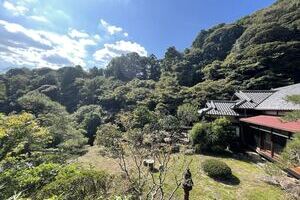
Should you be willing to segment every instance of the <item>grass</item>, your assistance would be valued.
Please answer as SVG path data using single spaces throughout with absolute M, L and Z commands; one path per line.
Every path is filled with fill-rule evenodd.
M 181 175 L 185 166 L 185 164 L 191 161 L 190 170 L 192 174 L 194 185 L 193 189 L 190 193 L 190 200 L 208 200 L 212 199 L 233 200 L 283 200 L 287 199 L 287 195 L 280 188 L 268 184 L 262 181 L 261 178 L 266 175 L 264 169 L 260 166 L 254 163 L 248 161 L 240 160 L 228 157 L 219 157 L 199 155 L 184 156 L 181 154 L 177 154 L 172 157 L 169 166 L 172 166 L 165 183 L 165 189 L 167 193 L 172 191 L 175 186 L 174 179 L 174 174 Z M 219 182 L 207 176 L 201 169 L 201 162 L 209 158 L 214 158 L 219 159 L 227 163 L 229 167 L 231 167 L 235 179 L 234 183 L 229 183 Z M 94 166 L 95 169 L 101 170 L 105 170 L 112 174 L 120 173 L 119 167 L 116 161 L 112 159 L 106 158 L 100 155 L 98 147 L 93 147 L 89 149 L 88 153 L 77 159 L 79 163 L 84 166 Z M 181 188 L 176 192 L 175 199 L 182 199 L 183 195 L 183 191 Z

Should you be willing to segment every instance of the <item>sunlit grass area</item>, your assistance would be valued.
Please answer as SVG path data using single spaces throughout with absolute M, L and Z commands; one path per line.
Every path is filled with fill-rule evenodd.
M 190 199 L 193 200 L 205 199 L 209 200 L 211 199 L 234 200 L 283 200 L 288 199 L 284 191 L 277 187 L 267 184 L 260 179 L 267 174 L 262 166 L 250 161 L 237 159 L 229 157 L 221 157 L 202 155 L 193 155 L 185 156 L 181 154 L 174 154 L 171 159 L 169 164 L 170 168 L 166 179 L 165 186 L 166 193 L 170 193 L 175 187 L 174 174 L 181 177 L 183 170 L 188 162 L 192 174 L 194 185 L 193 189 L 190 193 Z M 88 152 L 88 153 L 78 158 L 78 162 L 82 165 L 87 166 L 92 166 L 98 170 L 106 170 L 110 173 L 115 175 L 120 172 L 119 166 L 115 160 L 101 156 L 97 147 L 91 147 Z M 214 158 L 225 162 L 232 170 L 234 178 L 233 180 L 225 183 L 217 181 L 207 176 L 201 169 L 201 162 L 209 158 Z M 180 200 L 183 196 L 183 189 L 179 188 L 176 193 L 175 198 Z

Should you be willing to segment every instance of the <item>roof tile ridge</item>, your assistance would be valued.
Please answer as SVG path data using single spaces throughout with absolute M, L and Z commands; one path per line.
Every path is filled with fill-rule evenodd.
M 231 103 L 235 103 L 238 101 L 228 100 L 210 100 L 207 102 L 212 102 L 210 101 L 217 102 L 225 102 L 228 103 L 226 102 Z
M 275 92 L 273 92 L 273 93 L 269 95 L 265 98 L 259 103 L 253 108 L 255 109 L 257 107 L 269 98 L 277 92 L 279 92 L 277 91 Z
M 268 90 L 242 90 L 240 91 L 244 93 L 249 92 L 258 92 L 256 93 L 263 92 L 268 92 L 273 93 L 277 91 L 278 90 L 272 89 Z

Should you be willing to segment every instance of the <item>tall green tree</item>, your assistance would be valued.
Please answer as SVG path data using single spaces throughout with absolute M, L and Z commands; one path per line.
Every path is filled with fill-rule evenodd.
M 25 95 L 18 99 L 18 102 L 22 109 L 28 112 L 32 112 L 37 118 L 41 125 L 47 127 L 53 138 L 51 144 L 54 147 L 61 147 L 70 150 L 75 150 L 81 147 L 85 144 L 86 140 L 84 138 L 83 134 L 83 130 L 79 129 L 76 129 L 76 122 L 74 122 L 72 118 L 63 106 L 58 103 L 53 101 L 48 97 L 38 92 L 34 91 Z
M 12 115 L 8 116 L 0 115 L 0 161 L 7 157 L 12 157 L 17 156 L 21 154 L 26 154 L 30 156 L 32 152 L 40 150 L 50 143 L 52 139 L 51 135 L 47 129 L 40 126 L 34 116 L 28 113 L 23 113 L 19 115 Z
M 86 132 L 86 136 L 88 139 L 88 143 L 91 145 L 93 145 L 94 140 L 98 126 L 99 126 L 103 123 L 104 123 L 105 118 L 105 114 L 101 107 L 97 105 L 86 105 L 88 106 L 83 106 L 78 109 L 73 115 L 74 119 L 79 126 L 80 129 L 84 129 Z

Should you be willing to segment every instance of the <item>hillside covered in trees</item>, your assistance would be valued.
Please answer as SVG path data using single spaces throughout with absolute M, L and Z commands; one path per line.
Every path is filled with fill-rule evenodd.
M 166 112 L 173 113 L 181 103 L 192 103 L 196 106 L 203 105 L 206 98 L 223 98 L 230 95 L 236 89 L 266 89 L 300 82 L 300 39 L 299 2 L 295 0 L 280 0 L 270 7 L 243 18 L 232 24 L 220 24 L 208 30 L 202 30 L 192 43 L 191 47 L 187 48 L 182 52 L 177 51 L 175 47 L 168 48 L 163 59 L 159 60 L 153 55 L 146 57 L 140 57 L 136 52 L 113 59 L 105 69 L 91 68 L 88 73 L 79 66 L 73 67 L 64 67 L 58 70 L 53 70 L 45 68 L 29 70 L 25 68 L 19 69 L 12 69 L 1 75 L 0 84 L 0 111 L 7 113 L 14 111 L 20 112 L 24 107 L 19 101 L 20 97 L 34 91 L 43 94 L 50 99 L 66 107 L 69 112 L 73 112 L 83 106 L 93 104 L 99 105 L 104 111 L 113 116 L 122 110 L 130 110 L 140 104 L 146 105 L 152 110 L 164 108 Z
M 207 30 L 201 30 L 190 46 L 180 53 L 174 46 L 166 50 L 164 58 L 158 59 L 153 55 L 142 57 L 135 53 L 131 53 L 112 59 L 106 68 L 92 68 L 86 72 L 81 66 L 63 67 L 57 70 L 46 68 L 31 69 L 25 68 L 14 68 L 0 75 L 0 113 L 4 113 L 0 117 L 0 164 L 5 167 L 0 170 L 9 169 L 0 179 L 7 182 L 6 186 L 11 187 L 0 198 L 12 196 L 14 191 L 23 191 L 22 185 L 17 187 L 15 183 L 21 180 L 24 187 L 31 181 L 29 176 L 44 171 L 50 178 L 52 172 L 56 170 L 57 177 L 44 180 L 37 179 L 26 192 L 29 196 L 44 187 L 38 195 L 47 196 L 51 191 L 70 190 L 70 185 L 82 176 L 93 177 L 99 180 L 109 182 L 109 177 L 101 173 L 95 173 L 91 171 L 76 171 L 75 167 L 61 165 L 71 156 L 82 153 L 82 147 L 86 144 L 93 145 L 99 126 L 106 124 L 113 129 L 117 127 L 122 131 L 141 129 L 146 133 L 146 124 L 157 124 L 156 129 L 172 130 L 176 126 L 188 126 L 197 120 L 197 109 L 204 105 L 206 100 L 230 98 L 234 91 L 242 89 L 268 89 L 283 86 L 300 82 L 300 2 L 296 0 L 278 0 L 274 5 L 245 17 L 231 24 L 220 24 Z M 12 125 L 16 127 L 18 131 L 5 136 L 5 130 L 11 130 Z M 35 166 L 38 172 L 26 168 L 28 162 Z M 63 156 L 53 156 L 52 152 L 64 152 Z M 99 195 L 103 195 L 105 191 L 105 186 L 99 190 Z M 56 188 L 57 182 L 61 183 L 66 188 Z M 21 157 L 24 153 L 31 155 L 25 158 Z M 41 149 L 45 149 L 37 154 L 32 153 Z M 16 177 L 13 181 L 8 177 Z M 40 157 L 41 153 L 48 156 Z M 40 164 L 49 162 L 53 164 Z

